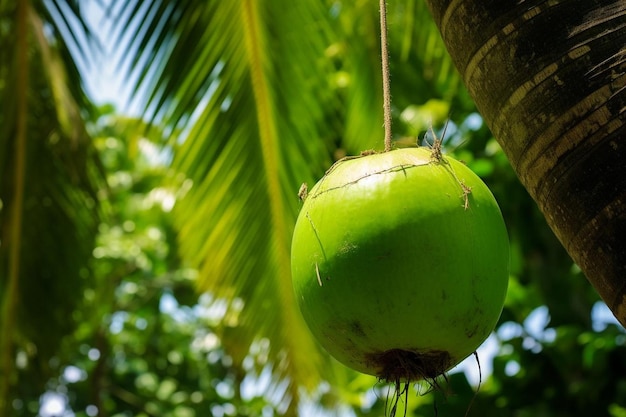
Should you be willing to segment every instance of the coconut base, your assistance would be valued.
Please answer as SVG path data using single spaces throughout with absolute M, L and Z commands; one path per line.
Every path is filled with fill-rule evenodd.
M 376 367 L 381 370 L 378 376 L 381 380 L 392 383 L 405 382 L 412 382 L 422 380 L 432 380 L 441 375 L 453 365 L 454 363 L 448 352 L 435 350 L 434 351 L 418 352 L 400 349 L 393 349 L 380 353 L 370 354 L 370 360 Z

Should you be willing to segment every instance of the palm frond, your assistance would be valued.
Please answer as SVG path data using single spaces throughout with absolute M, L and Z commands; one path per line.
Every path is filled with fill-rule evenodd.
M 339 91 L 346 103 L 342 110 L 341 144 L 346 154 L 356 154 L 367 149 L 381 149 L 383 145 L 382 83 L 380 58 L 379 13 L 376 2 L 333 2 L 336 12 L 335 24 L 338 36 L 329 51 L 329 59 L 339 61 L 342 87 Z M 454 67 L 425 3 L 421 0 L 389 2 L 388 14 L 389 30 L 389 46 L 391 67 L 393 110 L 394 120 L 398 121 L 401 112 L 408 106 L 423 104 L 433 98 L 451 101 L 457 96 L 461 87 L 460 77 Z M 433 123 L 442 121 L 433 119 Z
M 18 389 L 38 390 L 50 371 L 49 361 L 64 336 L 73 328 L 72 311 L 82 291 L 97 225 L 96 187 L 98 180 L 97 162 L 82 117 L 91 111 L 82 90 L 75 62 L 63 54 L 68 51 L 64 36 L 52 29 L 57 23 L 39 2 L 23 1 L 4 6 L 0 18 L 2 27 L 16 29 L 3 31 L 0 40 L 3 59 L 0 63 L 0 175 L 2 179 L 0 186 L 0 236 L 0 287 L 2 314 L 1 334 L 2 346 L 2 385 L 0 389 L 0 410 L 7 406 L 7 383 Z M 17 351 L 26 356 L 27 364 L 16 373 L 14 359 Z M 65 13 L 64 20 L 74 22 L 72 28 L 81 28 L 80 17 Z
M 198 287 L 218 297 L 237 297 L 245 302 L 238 329 L 231 329 L 230 339 L 248 347 L 261 336 L 271 339 L 276 375 L 295 382 L 288 395 L 298 396 L 297 384 L 314 387 L 323 373 L 322 358 L 298 312 L 292 294 L 289 266 L 291 233 L 298 209 L 297 191 L 301 182 L 311 182 L 330 165 L 330 133 L 323 122 L 333 105 L 327 84 L 331 70 L 324 57 L 329 27 L 326 10 L 317 2 L 284 2 L 240 0 L 226 2 L 210 1 L 199 7 L 192 7 L 186 2 L 153 3 L 152 10 L 142 9 L 138 2 L 128 8 L 126 25 L 131 28 L 133 19 L 144 18 L 143 30 L 135 36 L 133 64 L 140 66 L 138 91 L 146 88 L 148 116 L 183 130 L 184 134 L 175 150 L 174 167 L 185 173 L 193 185 L 184 199 L 179 201 L 175 213 L 180 233 L 181 253 L 199 269 Z M 143 46 L 154 43 L 157 52 Z M 154 24 L 167 15 L 162 26 Z M 279 358 L 286 353 L 289 359 L 281 362 Z
M 396 34 L 391 40 L 392 53 L 397 55 L 395 59 L 397 72 L 401 74 L 406 67 L 415 71 L 410 83 L 417 102 L 424 102 L 433 97 L 442 97 L 449 100 L 457 93 L 460 86 L 460 78 L 447 51 L 444 43 L 427 6 L 423 0 L 407 0 L 392 3 L 390 20 L 397 25 Z M 405 80 L 399 80 L 398 85 L 406 85 Z
M 378 11 L 372 2 L 238 0 L 225 2 L 214 0 L 200 4 L 182 0 L 146 2 L 135 0 L 118 7 L 118 39 L 132 38 L 124 65 L 129 66 L 136 83 L 133 87 L 149 121 L 163 123 L 182 134 L 171 136 L 175 171 L 185 174 L 191 186 L 175 207 L 181 255 L 199 269 L 198 287 L 218 298 L 243 300 L 245 306 L 235 327 L 229 328 L 227 341 L 236 360 L 242 360 L 254 339 L 269 337 L 277 377 L 286 377 L 293 383 L 289 395 L 297 397 L 297 385 L 313 387 L 323 378 L 334 378 L 326 360 L 309 335 L 293 300 L 289 268 L 290 236 L 300 204 L 296 193 L 302 181 L 311 184 L 330 166 L 332 153 L 339 147 L 350 153 L 382 146 L 382 93 L 380 80 Z M 409 68 L 402 80 L 424 77 L 422 73 L 446 71 L 447 55 L 429 62 L 413 61 L 423 47 L 439 39 L 436 29 L 431 23 L 422 2 L 408 1 L 408 10 L 417 16 L 411 19 L 404 17 L 400 6 L 392 15 L 397 36 L 392 36 L 392 48 Z M 425 102 L 429 97 L 411 98 L 406 82 L 396 89 L 406 102 Z

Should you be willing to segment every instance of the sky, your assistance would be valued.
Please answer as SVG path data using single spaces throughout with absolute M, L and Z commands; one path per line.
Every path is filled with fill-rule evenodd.
M 127 37 L 118 42 L 113 20 L 107 17 L 106 9 L 111 0 L 89 0 L 83 3 L 85 17 L 95 36 L 102 46 L 102 54 L 96 54 L 95 65 L 83 69 L 85 82 L 85 89 L 92 100 L 98 104 L 113 104 L 118 111 L 126 114 L 130 113 L 134 115 L 138 113 L 138 107 L 131 102 L 131 94 L 130 83 L 126 81 L 126 74 L 128 66 L 124 65 L 123 54 L 129 39 Z M 118 6 L 123 2 L 117 2 Z

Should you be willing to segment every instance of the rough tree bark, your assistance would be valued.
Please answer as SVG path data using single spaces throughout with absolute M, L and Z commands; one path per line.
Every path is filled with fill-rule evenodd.
M 480 111 L 495 137 L 503 148 L 518 176 L 542 211 L 555 234 L 621 323 L 626 327 L 626 125 L 626 0 L 426 0 L 449 51 Z

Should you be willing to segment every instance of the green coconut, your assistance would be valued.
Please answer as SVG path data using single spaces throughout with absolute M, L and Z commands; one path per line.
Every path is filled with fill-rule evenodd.
M 341 160 L 308 192 L 298 217 L 293 236 L 291 257 L 293 286 L 300 309 L 313 335 L 333 357 L 355 370 L 393 382 L 432 379 L 450 369 L 475 351 L 494 328 L 502 310 L 508 281 L 508 237 L 500 210 L 491 192 L 478 176 L 462 163 L 423 147 L 404 149 Z

